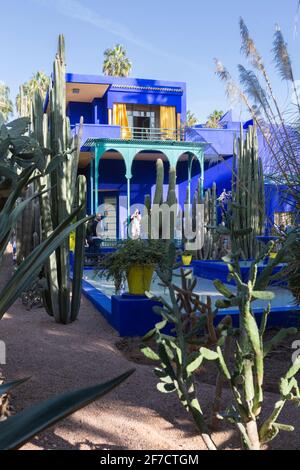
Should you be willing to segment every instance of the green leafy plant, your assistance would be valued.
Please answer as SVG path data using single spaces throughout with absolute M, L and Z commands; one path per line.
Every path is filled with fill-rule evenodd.
M 13 104 L 10 98 L 10 89 L 5 83 L 1 82 L 0 83 L 0 114 L 2 114 L 4 120 L 7 121 L 10 115 L 12 114 L 13 110 Z
M 4 421 L 0 422 L 0 450 L 17 450 L 36 435 L 78 410 L 86 406 L 90 403 L 100 398 L 112 390 L 126 380 L 134 371 L 133 369 L 105 383 L 79 390 L 72 391 L 55 397 L 24 410 L 13 416 L 9 417 Z M 0 396 L 8 393 L 13 388 L 20 385 L 28 379 L 22 379 L 0 385 Z
M 174 284 L 171 266 L 169 272 L 157 271 L 163 285 L 168 288 L 170 301 L 152 296 L 161 303 L 163 307 L 155 307 L 155 312 L 161 315 L 162 319 L 145 337 L 142 351 L 146 356 L 159 364 L 155 369 L 155 373 L 159 379 L 158 389 L 164 393 L 177 393 L 182 404 L 191 415 L 208 449 L 216 449 L 197 391 L 194 374 L 205 361 L 213 361 L 219 366 L 219 373 L 217 377 L 213 407 L 212 426 L 216 427 L 217 420 L 222 420 L 235 425 L 240 434 L 243 448 L 251 450 L 258 450 L 269 441 L 275 438 L 280 430 L 292 432 L 293 426 L 283 424 L 278 421 L 279 416 L 286 403 L 290 400 L 300 405 L 300 394 L 296 376 L 300 369 L 300 358 L 293 364 L 279 382 L 280 399 L 274 405 L 274 410 L 266 420 L 261 422 L 261 416 L 265 401 L 264 392 L 264 370 L 266 357 L 287 337 L 298 333 L 296 328 L 282 329 L 269 340 L 265 342 L 264 337 L 271 308 L 267 305 L 260 325 L 256 321 L 251 304 L 256 300 L 272 301 L 274 293 L 265 289 L 274 277 L 273 270 L 285 257 L 287 246 L 282 247 L 275 259 L 268 258 L 274 247 L 272 242 L 262 249 L 258 257 L 251 263 L 248 283 L 242 280 L 239 262 L 239 250 L 223 259 L 228 265 L 229 277 L 237 283 L 235 292 L 219 281 L 214 282 L 216 288 L 225 298 L 217 300 L 213 309 L 210 297 L 204 304 L 193 291 L 197 283 L 189 270 L 181 271 L 181 288 Z M 230 317 L 226 317 L 216 327 L 217 311 L 234 307 L 239 309 L 239 327 L 235 332 L 232 328 Z M 233 395 L 231 403 L 225 411 L 222 410 L 222 390 L 226 380 Z M 157 350 L 148 347 L 146 343 L 151 338 L 155 339 Z M 269 260 L 260 274 L 258 276 L 258 265 L 265 261 Z M 296 234 L 291 234 L 287 242 L 291 247 Z M 168 325 L 172 327 L 172 335 L 166 334 L 164 329 Z M 230 235 L 235 238 L 239 236 L 232 228 Z M 231 246 L 238 246 L 235 240 Z
M 41 94 L 43 100 L 44 100 L 49 89 L 50 82 L 50 78 L 42 71 L 37 71 L 28 82 L 24 83 L 20 86 L 19 93 L 16 98 L 16 106 L 18 113 L 20 117 L 29 116 L 31 115 L 31 105 L 34 98 L 35 93 L 37 92 Z
M 158 364 L 154 371 L 159 380 L 157 387 L 161 393 L 176 393 L 182 405 L 191 415 L 206 445 L 209 450 L 216 450 L 216 446 L 211 436 L 208 424 L 204 415 L 197 392 L 195 375 L 205 358 L 209 360 L 217 359 L 217 355 L 214 349 L 217 345 L 227 344 L 231 329 L 231 320 L 228 316 L 215 328 L 214 321 L 216 311 L 212 305 L 211 299 L 207 297 L 206 303 L 200 300 L 200 296 L 193 292 L 197 282 L 189 269 L 182 270 L 180 275 L 181 283 L 180 287 L 173 282 L 173 269 L 175 265 L 175 252 L 174 247 L 170 246 L 168 260 L 168 268 L 163 271 L 158 268 L 157 272 L 163 284 L 168 290 L 170 298 L 170 303 L 162 297 L 157 297 L 149 293 L 149 297 L 160 302 L 162 306 L 154 307 L 154 311 L 163 318 L 143 339 L 141 350 L 145 356 Z M 216 397 L 214 405 L 214 413 L 217 413 L 222 394 L 223 381 L 219 376 L 217 380 Z M 155 351 L 146 344 L 151 338 L 155 339 L 157 350 Z M 172 335 L 164 333 L 167 326 L 171 329 Z M 213 425 L 215 420 L 213 415 Z
M 293 364 L 287 373 L 280 381 L 279 385 L 280 401 L 275 403 L 274 410 L 268 419 L 261 424 L 259 421 L 264 403 L 264 366 L 266 357 L 286 336 L 297 334 L 297 329 L 293 328 L 281 329 L 269 342 L 263 342 L 268 319 L 271 309 L 270 305 L 266 308 L 260 325 L 258 325 L 252 310 L 252 304 L 256 299 L 270 301 L 275 297 L 272 291 L 260 290 L 260 286 L 265 286 L 265 279 L 270 273 L 270 267 L 266 267 L 266 273 L 262 272 L 261 277 L 257 275 L 258 269 L 258 264 L 269 256 L 274 244 L 270 244 L 251 265 L 248 283 L 241 280 L 238 258 L 229 257 L 224 259 L 228 266 L 230 277 L 235 281 L 237 288 L 236 294 L 230 291 L 226 286 L 219 282 L 215 282 L 215 287 L 225 298 L 216 302 L 217 307 L 223 309 L 230 308 L 234 306 L 239 308 L 239 331 L 236 343 L 233 371 L 229 369 L 224 358 L 221 348 L 217 347 L 217 360 L 220 368 L 231 386 L 233 402 L 220 418 L 234 424 L 240 432 L 244 448 L 251 450 L 260 450 L 263 445 L 277 436 L 279 430 L 293 431 L 291 426 L 281 424 L 277 420 L 286 402 L 290 400 L 300 405 L 300 392 L 295 377 L 300 369 L 300 358 Z
M 221 119 L 224 114 L 224 112 L 219 110 L 215 110 L 208 116 L 208 120 L 206 123 L 204 127 L 217 129 L 222 127 L 221 123 L 220 122 Z
M 103 69 L 103 74 L 116 77 L 128 77 L 130 73 L 132 66 L 131 62 L 127 56 L 127 52 L 123 46 L 118 44 L 113 48 L 109 48 L 105 50 L 104 54 Z
M 98 275 L 100 274 L 105 276 L 107 280 L 113 279 L 115 286 L 116 292 L 120 292 L 122 286 L 125 282 L 130 268 L 134 266 L 160 266 L 163 270 L 167 265 L 167 244 L 158 240 L 127 240 L 121 244 L 119 248 L 114 252 L 105 256 L 98 265 Z

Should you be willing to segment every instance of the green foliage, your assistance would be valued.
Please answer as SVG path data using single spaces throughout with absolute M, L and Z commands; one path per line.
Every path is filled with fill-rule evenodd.
M 103 71 L 104 75 L 119 77 L 128 77 L 131 71 L 132 65 L 131 61 L 128 59 L 127 54 L 125 49 L 122 45 L 118 44 L 113 48 L 109 48 L 105 50 L 104 54 Z
M 197 124 L 198 120 L 196 116 L 192 111 L 188 110 L 187 112 L 186 119 L 186 126 L 189 127 L 193 127 Z
M 105 383 L 80 390 L 72 391 L 40 403 L 17 414 L 0 423 L 0 446 L 1 450 L 17 450 L 36 435 L 73 413 L 105 395 L 126 380 L 135 370 L 131 370 Z M 13 388 L 28 379 L 24 379 L 1 385 L 0 386 L 0 396 L 5 394 Z
M 265 402 L 264 391 L 264 377 L 265 359 L 284 339 L 297 333 L 297 328 L 282 329 L 272 338 L 266 342 L 264 337 L 271 308 L 270 304 L 266 307 L 260 325 L 253 314 L 252 305 L 257 299 L 267 301 L 273 300 L 274 294 L 266 290 L 270 282 L 274 268 L 285 256 L 286 246 L 282 247 L 275 259 L 270 259 L 258 277 L 258 264 L 267 259 L 274 246 L 271 242 L 267 247 L 263 248 L 251 265 L 247 282 L 243 282 L 240 271 L 238 251 L 224 258 L 229 270 L 229 279 L 235 280 L 236 292 L 230 289 L 220 281 L 214 281 L 215 287 L 225 298 L 217 301 L 213 310 L 210 297 L 205 305 L 194 292 L 196 283 L 189 270 L 181 271 L 181 287 L 175 285 L 172 280 L 172 274 L 157 272 L 164 286 L 168 287 L 171 303 L 162 298 L 155 298 L 161 303 L 161 307 L 154 307 L 155 312 L 161 315 L 162 319 L 145 337 L 144 341 L 154 338 L 157 346 L 155 351 L 143 345 L 142 350 L 146 356 L 161 364 L 155 368 L 155 373 L 159 379 L 158 390 L 164 393 L 177 393 L 180 401 L 193 418 L 208 448 L 212 449 L 216 448 L 208 431 L 208 426 L 196 391 L 194 374 L 205 361 L 215 361 L 220 370 L 216 384 L 212 423 L 215 427 L 216 418 L 235 425 L 241 436 L 244 449 L 259 450 L 266 443 L 276 437 L 279 431 L 292 431 L 293 427 L 279 422 L 278 419 L 285 404 L 290 401 L 300 404 L 300 393 L 296 377 L 300 369 L 299 357 L 279 383 L 280 400 L 275 403 L 273 412 L 263 421 L 261 417 Z M 239 327 L 237 331 L 232 330 L 231 320 L 228 316 L 216 327 L 214 323 L 218 309 L 226 309 L 238 306 L 239 314 Z M 222 389 L 224 380 L 228 382 L 232 396 L 231 402 L 226 410 L 222 410 Z M 232 224 L 228 222 L 231 229 L 226 229 L 232 238 L 240 236 L 232 228 Z M 168 325 L 172 329 L 172 336 L 166 334 L 164 329 Z M 237 245 L 236 239 L 232 240 L 232 247 Z M 290 245 L 294 239 L 291 234 Z
M 114 280 L 116 292 L 119 292 L 126 279 L 129 269 L 133 266 L 160 266 L 161 269 L 166 269 L 168 261 L 167 252 L 167 245 L 161 241 L 157 240 L 127 240 L 122 243 L 118 249 L 114 252 L 105 256 L 98 265 L 99 269 L 99 273 L 103 274 L 108 279 L 112 279 Z
M 39 193 L 33 193 L 31 197 L 18 204 L 16 204 L 32 181 L 38 181 L 43 176 L 37 170 L 46 174 L 48 166 L 46 156 L 50 151 L 44 147 L 32 136 L 27 135 L 29 124 L 29 118 L 21 118 L 0 127 L 0 146 L 1 186 L 9 189 L 9 194 L 0 214 L 0 258 L 2 258 L 13 229 L 30 202 L 38 197 L 42 197 L 47 193 L 45 189 Z M 35 247 L 31 254 L 20 264 L 0 293 L 0 318 L 24 290 L 29 287 L 38 274 L 51 253 L 62 243 L 71 232 L 87 220 L 79 221 L 72 225 L 71 223 L 78 213 L 82 214 L 83 204 L 63 220 L 62 220 L 41 244 Z
M 42 71 L 37 71 L 32 77 L 29 81 L 20 86 L 20 91 L 16 98 L 16 106 L 18 113 L 20 117 L 31 116 L 31 108 L 34 97 L 36 93 L 39 93 L 43 101 L 45 100 L 46 94 L 49 89 L 50 82 L 50 78 Z
M 285 245 L 287 244 L 287 241 L 292 240 L 288 247 L 285 261 L 287 262 L 287 266 L 284 271 L 283 275 L 288 282 L 288 287 L 292 293 L 294 297 L 297 304 L 300 305 L 300 232 L 297 227 L 293 232 L 291 232 L 287 235 L 287 239 Z
M 155 307 L 155 312 L 161 316 L 162 320 L 143 339 L 145 343 L 154 337 L 156 344 L 156 352 L 144 345 L 140 349 L 146 356 L 159 364 L 154 371 L 159 380 L 157 387 L 161 393 L 176 393 L 182 405 L 191 415 L 208 449 L 215 451 L 216 447 L 210 435 L 209 428 L 203 413 L 196 391 L 196 383 L 195 374 L 204 360 L 217 360 L 218 354 L 212 349 L 228 340 L 231 332 L 231 320 L 227 317 L 216 329 L 213 322 L 216 312 L 212 308 L 211 300 L 208 296 L 206 304 L 200 300 L 200 296 L 193 292 L 196 282 L 192 275 L 190 270 L 181 270 L 181 286 L 175 285 L 172 280 L 172 272 L 173 264 L 169 263 L 169 269 L 164 272 L 158 269 L 157 272 L 164 286 L 168 289 L 171 302 L 167 302 L 164 298 L 150 296 L 161 303 L 162 307 Z M 172 330 L 172 336 L 164 333 L 166 325 Z M 170 254 L 169 260 L 175 262 L 175 257 Z M 220 384 L 219 394 L 222 393 L 222 384 Z
M 19 170 L 34 166 L 37 170 L 44 171 L 46 166 L 45 156 L 49 151 L 32 136 L 27 136 L 30 124 L 29 118 L 21 118 L 5 124 L 0 122 L 0 157 L 1 183 L 4 187 L 9 182 L 11 186 L 16 186 L 18 179 Z
M 0 117 L 2 114 L 4 121 L 7 121 L 13 111 L 13 104 L 10 98 L 10 91 L 9 87 L 2 82 L 0 82 Z
M 219 110 L 215 110 L 208 116 L 208 120 L 206 123 L 205 127 L 210 128 L 220 128 L 222 127 L 220 123 L 220 121 L 222 117 L 224 114 L 224 112 Z
M 244 446 L 249 449 L 260 449 L 262 445 L 275 437 L 280 429 L 287 431 L 293 428 L 277 423 L 277 419 L 285 404 L 288 400 L 292 400 L 300 404 L 300 395 L 295 376 L 300 366 L 298 359 L 285 378 L 280 381 L 279 391 L 281 395 L 281 400 L 275 404 L 273 413 L 259 428 L 259 420 L 264 402 L 264 358 L 289 335 L 297 334 L 297 329 L 293 328 L 283 329 L 268 342 L 264 342 L 264 335 L 267 324 L 267 319 L 270 312 L 270 306 L 266 309 L 260 327 L 257 323 L 252 310 L 252 302 L 257 299 L 269 301 L 274 297 L 273 293 L 258 289 L 260 285 L 266 286 L 265 277 L 270 278 L 270 270 L 268 264 L 259 279 L 257 275 L 258 263 L 268 255 L 268 249 L 266 249 L 252 262 L 248 283 L 241 281 L 238 258 L 226 259 L 230 273 L 230 277 L 236 281 L 237 293 L 233 295 L 222 283 L 215 282 L 215 287 L 228 299 L 223 304 L 219 303 L 220 308 L 228 308 L 238 305 L 240 326 L 236 347 L 234 370 L 230 372 L 220 348 L 218 352 L 218 362 L 220 367 L 231 386 L 233 403 L 224 413 L 223 418 L 235 424 L 241 433 Z M 264 283 L 260 280 L 264 278 Z

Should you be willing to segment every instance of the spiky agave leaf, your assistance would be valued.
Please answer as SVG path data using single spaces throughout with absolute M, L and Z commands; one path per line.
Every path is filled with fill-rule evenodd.
M 131 369 L 108 382 L 83 389 L 72 391 L 55 397 L 24 410 L 10 418 L 0 424 L 0 446 L 1 450 L 17 450 L 34 436 L 58 422 L 73 413 L 105 395 L 123 382 L 132 375 L 135 369 Z

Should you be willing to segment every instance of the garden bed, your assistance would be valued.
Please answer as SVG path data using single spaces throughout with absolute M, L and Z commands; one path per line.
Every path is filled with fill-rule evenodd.
M 15 390 L 12 399 L 14 408 L 18 411 L 58 393 L 104 381 L 132 367 L 132 362 L 122 354 L 116 344 L 119 340 L 116 333 L 99 314 L 88 301 L 84 299 L 78 321 L 68 326 L 57 325 L 42 309 L 26 311 L 18 301 L 1 322 L 1 336 L 6 340 L 8 349 L 8 363 L 3 369 L 5 376 L 9 379 L 31 375 L 31 380 Z M 153 373 L 153 366 L 135 362 L 136 372 L 127 382 L 102 399 L 75 414 L 39 436 L 23 447 L 24 450 L 62 449 L 101 450 L 124 450 L 128 449 L 159 450 L 200 450 L 205 448 L 192 423 L 174 394 L 166 396 L 158 392 L 156 388 L 157 380 Z M 271 448 L 282 449 L 299 449 L 300 430 L 295 406 L 289 404 L 282 416 L 282 421 L 294 424 L 297 430 L 293 433 L 282 433 L 281 438 L 271 442 Z M 222 449 L 238 449 L 239 441 L 232 427 L 226 430 L 221 426 L 220 431 L 213 436 Z M 201 400 L 206 410 L 210 406 L 213 396 L 213 386 L 204 382 L 199 389 Z M 270 404 L 277 397 L 270 393 Z M 289 362 L 288 356 L 284 366 L 288 366 Z M 227 391 L 225 390 L 224 399 L 226 404 Z M 211 375 L 206 380 L 213 381 Z

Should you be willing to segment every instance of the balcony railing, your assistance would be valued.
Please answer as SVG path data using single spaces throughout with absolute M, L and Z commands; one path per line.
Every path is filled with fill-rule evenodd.
M 132 127 L 123 127 L 115 125 L 91 124 L 83 124 L 83 132 L 82 141 L 83 143 L 91 139 L 113 139 L 115 140 L 120 139 L 131 140 L 166 141 L 185 141 L 185 130 L 183 129 L 142 128 Z M 74 134 L 79 132 L 79 124 L 75 124 L 77 125 L 71 127 Z
M 185 141 L 184 136 L 185 134 L 183 129 L 158 128 L 151 128 L 129 127 L 121 127 L 121 138 L 125 139 L 138 140 L 164 141 L 172 140 L 173 141 Z

